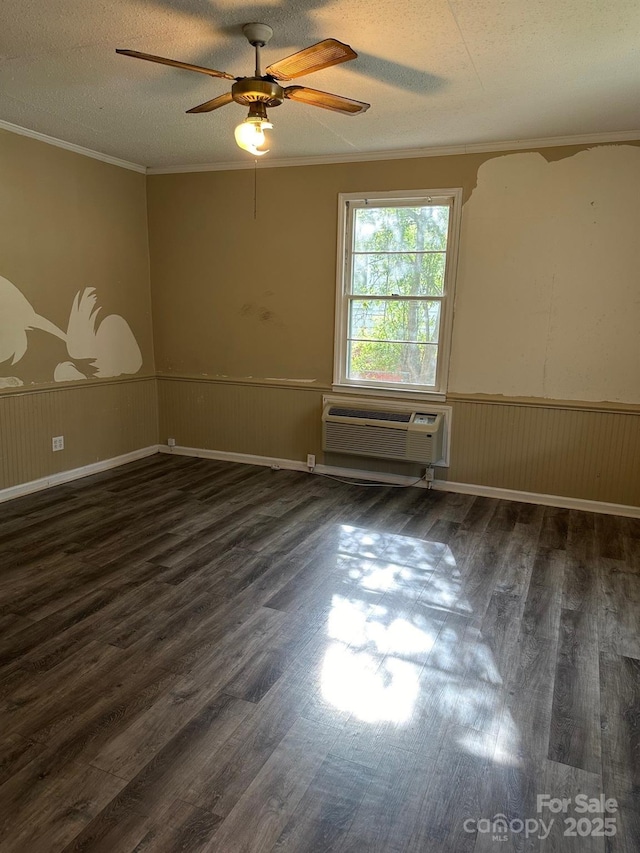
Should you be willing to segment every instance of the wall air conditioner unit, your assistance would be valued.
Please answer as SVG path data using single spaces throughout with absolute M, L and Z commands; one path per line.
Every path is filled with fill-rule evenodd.
M 427 409 L 398 411 L 381 408 L 362 408 L 334 402 L 326 402 L 322 413 L 323 430 L 323 449 L 328 452 L 430 464 L 439 462 L 443 456 L 443 444 L 445 429 L 443 412 L 431 412 Z

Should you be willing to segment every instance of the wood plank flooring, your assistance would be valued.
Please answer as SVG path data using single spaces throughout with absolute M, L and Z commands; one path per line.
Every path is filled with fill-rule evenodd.
M 485 851 L 640 851 L 640 521 L 425 490 L 349 485 L 306 474 L 161 455 L 0 506 L 0 852 L 5 853 L 116 853 L 216 851 L 220 853 L 481 853 Z M 619 802 L 615 835 L 565 834 L 564 818 L 582 814 L 537 812 L 537 795 L 570 798 L 603 794 Z M 520 829 L 527 820 L 556 818 L 546 838 Z M 485 827 L 497 814 L 512 822 L 499 839 Z

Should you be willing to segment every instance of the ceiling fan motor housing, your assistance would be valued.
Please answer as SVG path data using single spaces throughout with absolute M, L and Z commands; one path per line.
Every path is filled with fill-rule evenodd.
M 259 102 L 270 108 L 280 105 L 284 99 L 284 91 L 282 87 L 275 82 L 257 77 L 242 78 L 233 84 L 232 89 L 232 96 L 234 101 L 241 104 L 249 106 L 254 103 Z

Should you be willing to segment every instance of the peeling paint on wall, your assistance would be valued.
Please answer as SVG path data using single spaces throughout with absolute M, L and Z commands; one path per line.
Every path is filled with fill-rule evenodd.
M 142 356 L 133 332 L 124 318 L 113 313 L 98 321 L 99 309 L 95 288 L 87 288 L 75 295 L 71 308 L 66 333 L 39 314 L 19 290 L 7 279 L 0 276 L 0 364 L 9 361 L 11 368 L 21 361 L 30 346 L 29 331 L 40 330 L 65 342 L 68 355 L 71 360 L 52 365 L 50 378 L 59 383 L 90 378 L 109 378 L 138 372 L 142 366 Z M 17 387 L 25 384 L 20 376 L 0 376 L 0 388 Z
M 640 148 L 618 144 L 585 150 L 570 157 L 550 162 L 538 153 L 512 154 L 487 160 L 479 169 L 477 186 L 464 206 L 449 388 L 451 392 L 496 394 L 559 399 L 640 403 L 640 192 Z

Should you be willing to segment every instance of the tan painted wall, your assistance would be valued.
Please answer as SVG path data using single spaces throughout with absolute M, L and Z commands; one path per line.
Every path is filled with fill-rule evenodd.
M 640 148 L 628 145 L 600 146 L 551 163 L 538 153 L 513 154 L 488 160 L 478 171 L 478 184 L 464 208 L 449 391 L 577 400 L 640 403 L 640 240 Z
M 0 276 L 9 281 L 40 316 L 66 331 L 74 296 L 86 288 L 95 288 L 99 313 L 98 322 L 108 315 L 117 314 L 127 322 L 142 352 L 143 365 L 136 375 L 154 374 L 146 212 L 145 176 L 21 136 L 0 130 Z M 37 329 L 28 333 L 28 350 L 16 365 L 5 359 L 0 365 L 0 377 L 15 375 L 27 386 L 52 382 L 57 363 L 70 359 L 63 341 L 44 331 Z M 9 334 L 5 327 L 7 308 L 0 289 L 0 303 L 5 309 L 0 324 L 0 347 Z M 18 309 L 15 323 L 22 318 Z
M 338 192 L 346 192 L 463 186 L 465 194 L 450 390 L 566 399 L 640 402 L 640 382 L 635 380 L 639 358 L 640 305 L 635 297 L 640 246 L 631 236 L 640 226 L 640 200 L 634 191 L 640 176 L 640 146 L 618 145 L 601 147 L 544 149 L 539 153 L 486 154 L 293 168 L 258 169 L 258 216 L 254 220 L 253 171 L 246 170 L 149 177 L 149 215 L 158 371 L 178 375 L 305 379 L 329 384 L 332 374 Z
M 593 254 L 573 278 L 571 263 L 584 249 L 586 185 L 602 200 L 633 179 L 638 147 L 627 146 L 545 149 L 540 154 L 476 155 L 258 171 L 258 217 L 254 220 L 253 174 L 250 170 L 153 177 L 146 179 L 156 355 L 160 379 L 160 441 L 171 435 L 182 445 L 298 459 L 313 451 L 320 458 L 320 398 L 332 379 L 337 193 L 463 186 L 466 200 L 451 387 L 454 416 L 451 470 L 440 473 L 452 480 L 639 505 L 638 409 L 598 412 L 598 405 L 556 405 L 549 397 L 588 401 L 605 399 L 640 402 L 636 355 L 635 245 L 621 238 L 639 224 L 631 192 L 624 195 L 624 204 L 600 209 L 586 245 Z M 84 287 L 97 287 L 104 314 L 117 313 L 128 322 L 145 358 L 136 378 L 154 375 L 148 276 L 145 185 L 144 177 L 10 134 L 0 133 L 0 257 L 5 265 L 0 274 L 17 284 L 36 310 L 64 330 L 73 295 Z M 65 356 L 61 341 L 43 331 L 29 332 L 29 350 L 19 365 L 25 386 L 0 393 L 0 488 L 123 453 L 157 441 L 155 381 L 110 381 L 54 386 L 50 367 Z M 520 240 L 514 223 L 527 224 L 534 199 L 541 219 L 549 174 L 558 177 L 554 233 L 568 224 L 575 240 L 559 240 L 532 281 L 530 262 L 537 247 L 528 230 Z M 510 332 L 521 348 L 516 359 L 507 339 L 473 359 L 482 344 L 476 319 Z M 603 332 L 595 347 L 570 328 L 571 306 L 575 302 L 583 327 Z M 608 302 L 598 298 L 606 251 L 613 241 L 614 280 L 607 281 Z M 600 370 L 575 371 L 576 353 L 597 353 Z M 71 436 L 69 453 L 50 454 L 52 433 Z M 501 193 L 511 194 L 508 220 L 495 216 Z M 483 240 L 492 210 L 494 232 Z M 510 363 L 499 370 L 502 350 Z
M 337 195 L 341 192 L 463 186 L 468 195 L 475 185 L 477 169 L 487 155 L 303 167 L 258 169 L 258 217 L 254 220 L 254 177 L 253 170 L 150 176 L 148 190 L 156 355 L 159 373 L 241 377 L 302 379 L 331 383 L 336 269 Z
M 0 129 L 0 488 L 118 455 L 156 442 L 155 378 L 144 383 L 126 382 L 125 377 L 154 377 L 146 208 L 145 176 Z M 75 295 L 93 287 L 99 312 L 95 325 L 84 317 L 80 334 L 67 328 Z M 72 382 L 56 382 L 56 369 L 61 363 L 78 375 L 94 377 Z M 52 454 L 51 436 L 65 434 L 66 450 Z M 129 371 L 120 372 L 132 359 L 125 356 L 128 346 L 135 358 Z M 92 295 L 87 292 L 87 308 L 91 309 Z M 120 377 L 114 384 L 109 377 L 115 373 Z
M 159 374 L 176 378 L 162 385 L 160 441 L 173 434 L 178 442 L 215 449 L 303 459 L 308 451 L 320 456 L 319 401 L 332 376 L 338 192 L 464 187 L 465 199 L 450 391 L 473 397 L 476 393 L 533 398 L 533 405 L 497 405 L 478 399 L 455 402 L 451 469 L 441 474 L 458 481 L 623 503 L 638 503 L 638 412 L 600 414 L 588 406 L 557 408 L 550 399 L 640 403 L 638 356 L 637 243 L 629 235 L 640 228 L 640 209 L 631 192 L 637 181 L 640 147 L 622 146 L 544 149 L 538 153 L 486 154 L 293 168 L 258 169 L 258 214 L 255 220 L 252 170 L 149 177 L 148 188 L 156 351 Z M 308 381 L 304 389 L 291 385 L 289 396 L 259 383 L 274 379 Z M 179 377 L 205 380 L 224 378 L 224 382 L 179 383 Z

